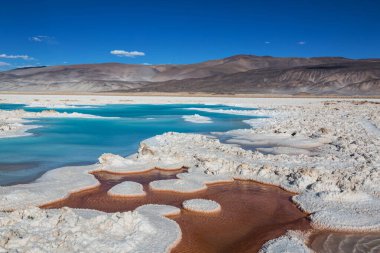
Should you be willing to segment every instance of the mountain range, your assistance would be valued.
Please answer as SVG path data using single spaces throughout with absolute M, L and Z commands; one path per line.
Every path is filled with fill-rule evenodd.
M 221 94 L 277 94 L 346 95 L 351 96 L 355 95 L 372 96 L 380 95 L 380 59 L 364 59 L 356 60 L 339 57 L 291 58 L 282 58 L 266 56 L 242 55 L 237 55 L 231 57 L 192 64 L 145 65 L 113 63 L 89 64 L 23 68 L 0 72 L 0 91 L 49 92 L 187 92 L 199 92 Z

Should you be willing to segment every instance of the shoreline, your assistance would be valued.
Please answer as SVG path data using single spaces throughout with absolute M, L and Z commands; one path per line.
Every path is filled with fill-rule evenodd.
M 57 108 L 60 106 L 81 105 L 95 105 L 118 104 L 172 104 L 176 103 L 183 104 L 199 104 L 212 105 L 216 104 L 249 106 L 250 108 L 268 106 L 293 105 L 297 105 L 314 104 L 319 102 L 340 100 L 345 101 L 362 101 L 364 100 L 376 102 L 380 102 L 380 97 L 366 98 L 357 97 L 359 98 L 347 97 L 342 98 L 332 97 L 316 97 L 312 98 L 306 97 L 272 97 L 268 96 L 258 97 L 244 97 L 224 96 L 220 97 L 216 96 L 195 96 L 180 96 L 176 95 L 172 96 L 166 95 L 162 96 L 158 94 L 157 96 L 139 94 L 138 96 L 129 95 L 123 94 L 119 95 L 89 94 L 85 95 L 77 94 L 67 94 L 63 99 L 61 94 L 6 94 L 0 92 L 0 103 L 21 104 L 46 107 L 51 106 Z
M 379 118 L 378 114 L 380 105 L 369 102 L 351 103 L 352 99 L 338 101 L 334 99 L 318 99 L 311 101 L 307 99 L 284 99 L 239 99 L 240 104 L 255 106 L 261 103 L 262 107 L 271 105 L 280 116 L 286 113 L 285 117 L 273 117 L 257 128 L 230 131 L 241 139 L 254 143 L 251 137 L 271 133 L 276 137 L 287 138 L 286 146 L 294 145 L 293 133 L 310 140 L 314 139 L 327 138 L 327 142 L 318 147 L 318 157 L 309 157 L 301 154 L 296 156 L 278 155 L 267 155 L 231 146 L 198 134 L 188 134 L 168 133 L 142 141 L 138 153 L 126 158 L 113 155 L 104 156 L 97 167 L 117 172 L 123 172 L 125 167 L 139 172 L 149 167 L 188 167 L 190 173 L 206 173 L 210 175 L 227 175 L 238 179 L 251 180 L 274 185 L 297 194 L 293 199 L 300 209 L 308 213 L 312 213 L 311 220 L 317 229 L 331 229 L 331 227 L 344 231 L 365 231 L 380 232 L 380 220 L 375 216 L 380 207 L 380 193 L 376 188 L 376 182 L 379 178 L 379 168 L 375 167 L 379 159 L 378 136 Z M 182 97 L 176 98 L 164 97 L 153 101 L 163 103 L 170 101 L 181 101 Z M 235 104 L 237 100 L 228 98 L 219 104 L 231 103 Z M 60 175 L 53 172 L 47 178 L 57 178 L 59 183 Z M 284 238 L 288 240 L 300 240 L 295 234 Z M 2 199 L 4 187 L 0 187 L 0 200 L 3 205 Z M 194 102 L 190 97 L 181 102 Z M 369 128 L 367 123 L 363 126 L 362 119 L 371 124 Z M 196 102 L 205 101 L 205 98 L 197 98 Z M 271 243 L 280 243 L 283 239 L 275 240 Z M 193 143 L 192 147 L 186 147 L 189 142 Z M 286 145 L 282 142 L 277 145 Z M 340 124 L 337 129 L 336 122 Z
M 79 113 L 75 112 L 71 113 L 63 112 L 58 112 L 52 109 L 48 110 L 43 110 L 40 112 L 32 112 L 26 111 L 22 109 L 16 109 L 14 110 L 0 110 L 0 138 L 14 138 L 33 135 L 34 134 L 27 131 L 41 127 L 43 127 L 37 124 L 23 124 L 26 123 L 32 123 L 35 119 L 48 118 L 71 118 L 94 119 L 119 119 L 116 117 L 105 117 L 88 114 Z

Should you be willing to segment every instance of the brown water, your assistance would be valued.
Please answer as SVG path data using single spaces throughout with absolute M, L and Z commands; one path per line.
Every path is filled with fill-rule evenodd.
M 221 205 L 222 211 L 215 214 L 204 214 L 181 210 L 181 214 L 170 217 L 180 225 L 182 232 L 182 241 L 172 252 L 209 252 L 257 252 L 266 241 L 278 237 L 290 229 L 298 229 L 302 230 L 310 228 L 306 215 L 294 206 L 290 200 L 292 194 L 277 187 L 261 184 L 250 181 L 236 181 L 229 183 L 224 183 L 208 185 L 208 189 L 195 193 L 189 193 L 185 194 L 166 191 L 150 191 L 148 183 L 155 180 L 176 178 L 176 174 L 186 171 L 183 169 L 172 171 L 164 171 L 155 169 L 145 173 L 120 175 L 102 172 L 93 173 L 102 185 L 92 189 L 72 194 L 67 199 L 44 206 L 46 208 L 57 208 L 65 206 L 76 208 L 87 208 L 110 212 L 133 210 L 137 207 L 149 203 L 170 205 L 180 207 L 185 199 L 202 198 L 214 200 Z M 142 184 L 147 195 L 143 197 L 112 197 L 106 194 L 110 188 L 123 181 L 134 181 Z
M 345 233 L 324 231 L 322 232 L 318 232 L 310 237 L 310 242 L 309 247 L 315 251 L 321 253 L 380 253 L 380 233 Z

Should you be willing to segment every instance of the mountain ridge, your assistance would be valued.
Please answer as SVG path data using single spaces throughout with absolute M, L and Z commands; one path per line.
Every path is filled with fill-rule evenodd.
M 103 92 L 117 91 L 134 92 L 199 92 L 222 93 L 258 93 L 291 94 L 299 93 L 357 95 L 380 94 L 380 59 L 351 59 L 340 57 L 313 57 L 309 58 L 260 56 L 248 55 L 235 55 L 230 57 L 189 64 L 170 64 L 148 65 L 113 63 L 83 64 L 24 68 L 0 72 L 0 91 L 42 91 Z

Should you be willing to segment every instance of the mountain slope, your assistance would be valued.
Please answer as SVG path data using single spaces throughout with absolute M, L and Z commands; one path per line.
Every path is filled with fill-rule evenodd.
M 188 79 L 180 81 L 171 81 L 160 83 L 149 84 L 132 91 L 142 91 L 179 92 L 183 91 L 198 92 L 239 93 L 263 93 L 286 94 L 308 93 L 313 94 L 370 95 L 380 95 L 380 61 L 359 61 L 301 67 L 285 68 L 267 68 L 232 74 L 212 76 L 213 77 Z
M 17 69 L 0 73 L 0 90 L 5 91 L 66 91 L 77 92 L 82 91 L 93 92 L 116 91 L 197 92 L 226 93 L 281 93 L 292 94 L 302 92 L 317 94 L 333 93 L 340 94 L 355 95 L 379 93 L 379 82 L 380 78 L 379 69 L 380 60 L 354 60 L 336 57 L 306 58 L 278 58 L 266 56 L 238 55 L 231 57 L 194 64 L 176 65 L 140 65 L 113 63 L 72 65 Z

